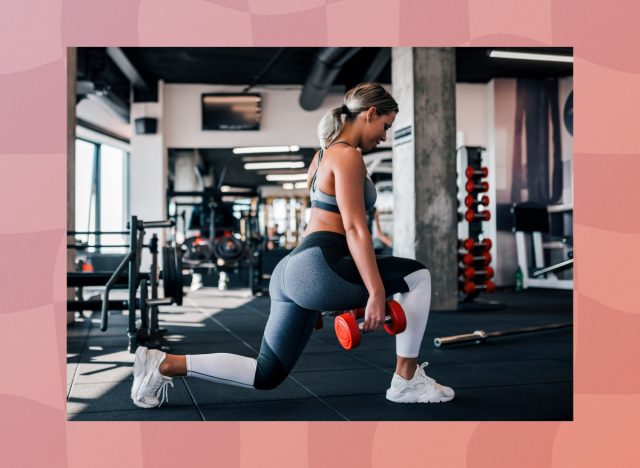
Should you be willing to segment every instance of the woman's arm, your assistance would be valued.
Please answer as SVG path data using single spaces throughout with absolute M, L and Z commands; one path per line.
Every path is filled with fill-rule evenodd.
M 364 183 L 366 172 L 362 156 L 358 151 L 352 148 L 341 148 L 339 153 L 334 154 L 332 167 L 335 184 L 336 197 L 346 235 L 348 246 L 365 286 L 369 293 L 369 301 L 367 305 L 363 331 L 379 329 L 383 324 L 384 320 L 385 294 L 384 287 L 377 267 L 371 235 L 367 226 L 364 202 Z
M 390 248 L 392 247 L 392 239 L 383 232 L 380 226 L 379 217 L 379 213 L 377 210 L 374 217 L 375 221 L 376 231 L 376 237 L 385 245 Z

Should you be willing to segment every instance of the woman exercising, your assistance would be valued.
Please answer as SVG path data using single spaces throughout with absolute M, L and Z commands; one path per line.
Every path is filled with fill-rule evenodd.
M 256 359 L 227 353 L 188 355 L 170 355 L 161 351 L 138 347 L 135 356 L 131 398 L 137 406 L 150 409 L 163 403 L 173 376 L 188 376 L 255 389 L 272 389 L 281 384 L 291 371 L 308 341 L 320 312 L 326 310 L 345 310 L 365 306 L 364 333 L 380 330 L 384 326 L 386 298 L 393 296 L 403 307 L 407 322 L 406 330 L 396 336 L 397 365 L 385 398 L 393 402 L 410 403 L 445 402 L 455 397 L 453 390 L 438 383 L 424 373 L 425 363 L 418 365 L 417 360 L 429 313 L 431 290 L 430 272 L 416 260 L 387 256 L 375 256 L 365 214 L 376 202 L 375 186 L 367 174 L 362 154 L 373 149 L 385 139 L 398 111 L 397 102 L 378 84 L 360 84 L 347 92 L 342 105 L 325 114 L 318 127 L 321 148 L 309 167 L 308 184 L 312 202 L 311 216 L 301 244 L 279 263 L 272 274 L 269 287 L 271 307 L 259 354 Z

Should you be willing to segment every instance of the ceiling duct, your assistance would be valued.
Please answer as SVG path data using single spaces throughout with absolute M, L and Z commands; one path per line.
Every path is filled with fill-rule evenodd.
M 316 60 L 308 77 L 304 85 L 299 101 L 302 108 L 308 111 L 315 110 L 319 108 L 329 91 L 331 86 L 345 63 L 358 52 L 360 48 L 328 47 L 321 50 L 317 55 Z

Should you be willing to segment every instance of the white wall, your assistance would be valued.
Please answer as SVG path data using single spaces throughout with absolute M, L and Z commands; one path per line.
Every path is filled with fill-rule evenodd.
M 201 94 L 212 92 L 242 92 L 243 87 L 187 84 L 166 84 L 163 115 L 165 116 L 165 147 L 170 148 L 225 148 L 239 146 L 266 145 L 297 145 L 303 147 L 320 147 L 316 132 L 317 125 L 323 115 L 332 108 L 341 105 L 342 92 L 328 94 L 319 110 L 306 111 L 301 108 L 298 102 L 301 90 L 301 86 L 273 86 L 252 88 L 251 92 L 257 92 L 262 95 L 263 101 L 261 129 L 257 131 L 203 131 L 201 119 Z
M 462 132 L 464 135 L 464 144 L 468 146 L 481 146 L 486 147 L 488 143 L 487 124 L 487 113 L 488 105 L 486 91 L 487 93 L 487 84 L 478 84 L 460 83 L 456 85 L 456 122 L 457 132 Z

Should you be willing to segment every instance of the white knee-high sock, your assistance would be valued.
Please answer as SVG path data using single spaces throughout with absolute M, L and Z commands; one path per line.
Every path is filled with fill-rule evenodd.
M 407 322 L 406 330 L 402 333 L 396 335 L 396 352 L 398 356 L 410 358 L 414 358 L 418 356 L 421 344 L 428 320 L 431 296 L 431 277 L 428 269 L 421 269 L 406 276 L 405 279 L 409 287 L 410 291 L 406 293 L 400 293 L 393 295 L 394 299 L 402 306 L 406 316 Z
M 187 376 L 200 378 L 206 380 L 232 385 L 249 388 L 253 388 L 257 364 L 256 359 L 238 355 L 225 353 L 215 353 L 211 354 L 186 355 L 187 372 Z

